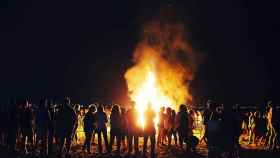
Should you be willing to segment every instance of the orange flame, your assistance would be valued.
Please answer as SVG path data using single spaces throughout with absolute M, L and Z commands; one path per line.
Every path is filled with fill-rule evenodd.
M 190 48 L 183 39 L 183 34 L 182 25 L 175 24 L 172 28 L 169 24 L 163 25 L 159 23 L 151 23 L 146 26 L 144 40 L 138 44 L 134 53 L 134 59 L 135 65 L 129 69 L 125 73 L 130 99 L 135 102 L 140 118 L 138 120 L 140 125 L 144 128 L 145 124 L 144 112 L 147 107 L 148 103 L 151 103 L 154 110 L 158 113 L 162 106 L 168 107 L 177 110 L 179 105 L 189 103 L 192 101 L 192 96 L 189 91 L 188 83 L 193 77 L 192 61 L 188 60 L 192 58 Z M 158 115 L 154 121 L 158 123 Z

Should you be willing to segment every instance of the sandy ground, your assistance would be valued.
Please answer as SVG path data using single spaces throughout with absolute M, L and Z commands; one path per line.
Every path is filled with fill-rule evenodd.
M 82 147 L 82 143 L 77 144 L 73 144 L 71 150 L 71 158 L 96 158 L 94 157 L 101 158 L 130 158 L 130 157 L 134 158 L 143 157 L 141 153 L 137 155 L 136 156 L 133 152 L 131 155 L 126 155 L 127 148 L 122 146 L 122 150 L 121 154 L 117 154 L 115 150 L 116 150 L 116 146 L 113 146 L 113 152 L 109 154 L 105 152 L 105 147 L 103 147 L 104 153 L 105 154 L 99 154 L 98 152 L 96 142 L 97 144 L 97 139 L 95 139 L 94 145 L 93 143 L 91 150 L 92 154 L 88 154 Z M 208 157 L 207 153 L 208 153 L 207 145 L 203 142 L 197 146 L 196 151 L 196 152 L 189 153 L 185 153 L 178 147 L 174 145 L 174 141 L 173 143 L 172 141 L 173 145 L 170 149 L 166 146 L 157 146 L 156 149 L 156 157 L 159 158 L 179 158 L 183 157 L 192 158 L 206 158 Z M 258 146 L 254 144 L 250 145 L 245 141 L 242 141 L 241 144 L 242 150 L 241 148 L 240 154 L 240 158 L 280 158 L 280 152 L 268 152 L 264 150 L 264 145 Z M 13 153 L 9 153 L 5 148 L 1 147 L 0 148 L 0 157 L 7 158 L 5 157 L 10 158 L 16 157 L 14 158 L 20 158 L 22 157 L 27 158 L 32 157 L 36 158 L 39 156 L 33 155 L 25 155 L 18 153 L 17 154 Z M 143 148 L 143 138 L 140 138 L 139 143 L 139 148 L 141 152 Z M 150 158 L 149 149 L 146 158 Z M 49 157 L 52 158 L 57 158 L 56 154 Z M 64 158 L 65 156 L 66 155 L 62 156 Z

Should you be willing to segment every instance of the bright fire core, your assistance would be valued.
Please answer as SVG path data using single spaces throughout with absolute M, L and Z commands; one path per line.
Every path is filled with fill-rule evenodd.
M 144 80 L 142 85 L 135 97 L 136 107 L 136 108 L 139 113 L 139 118 L 138 122 L 142 127 L 143 128 L 145 127 L 145 123 L 144 112 L 146 109 L 148 104 L 150 103 L 152 106 L 157 115 L 155 121 L 154 119 L 155 124 L 157 124 L 159 119 L 158 117 L 158 113 L 160 109 L 161 106 L 169 107 L 172 103 L 168 97 L 161 93 L 160 88 L 157 87 L 156 82 L 156 76 L 154 72 L 149 68 L 147 68 L 147 72 L 145 80 Z

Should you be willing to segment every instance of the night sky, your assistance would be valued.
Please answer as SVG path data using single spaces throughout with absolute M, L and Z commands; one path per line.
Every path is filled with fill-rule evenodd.
M 0 61 L 1 77 L 0 82 L 1 100 L 5 101 L 11 98 L 30 97 L 37 99 L 43 96 L 52 97 L 70 96 L 76 102 L 86 103 L 92 100 L 107 102 L 113 101 L 123 103 L 127 95 L 126 85 L 123 75 L 132 64 L 132 54 L 141 32 L 141 26 L 152 17 L 158 14 L 160 8 L 165 7 L 171 4 L 177 11 L 179 16 L 183 17 L 186 27 L 189 32 L 192 46 L 203 55 L 203 60 L 199 67 L 194 80 L 191 84 L 193 94 L 196 99 L 201 100 L 210 97 L 218 102 L 252 104 L 262 104 L 268 99 L 280 103 L 278 95 L 280 86 L 279 81 L 279 27 L 279 12 L 278 5 L 270 3 L 244 0 L 217 0 L 213 1 L 195 0 L 176 1 L 172 0 L 147 0 L 137 1 L 131 0 L 73 1 L 3 0 L 0 3 L 0 50 L 1 54 Z

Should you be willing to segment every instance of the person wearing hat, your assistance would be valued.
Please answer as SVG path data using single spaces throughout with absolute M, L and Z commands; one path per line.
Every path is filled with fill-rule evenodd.
M 96 119 L 94 114 L 96 110 L 96 109 L 95 105 L 91 105 L 89 106 L 89 110 L 85 115 L 85 117 L 83 121 L 84 121 L 84 126 L 85 136 L 86 138 L 84 144 L 84 148 L 88 151 L 86 152 L 90 153 L 90 147 L 91 143 L 92 135 L 94 131 L 94 124 L 96 123 Z

